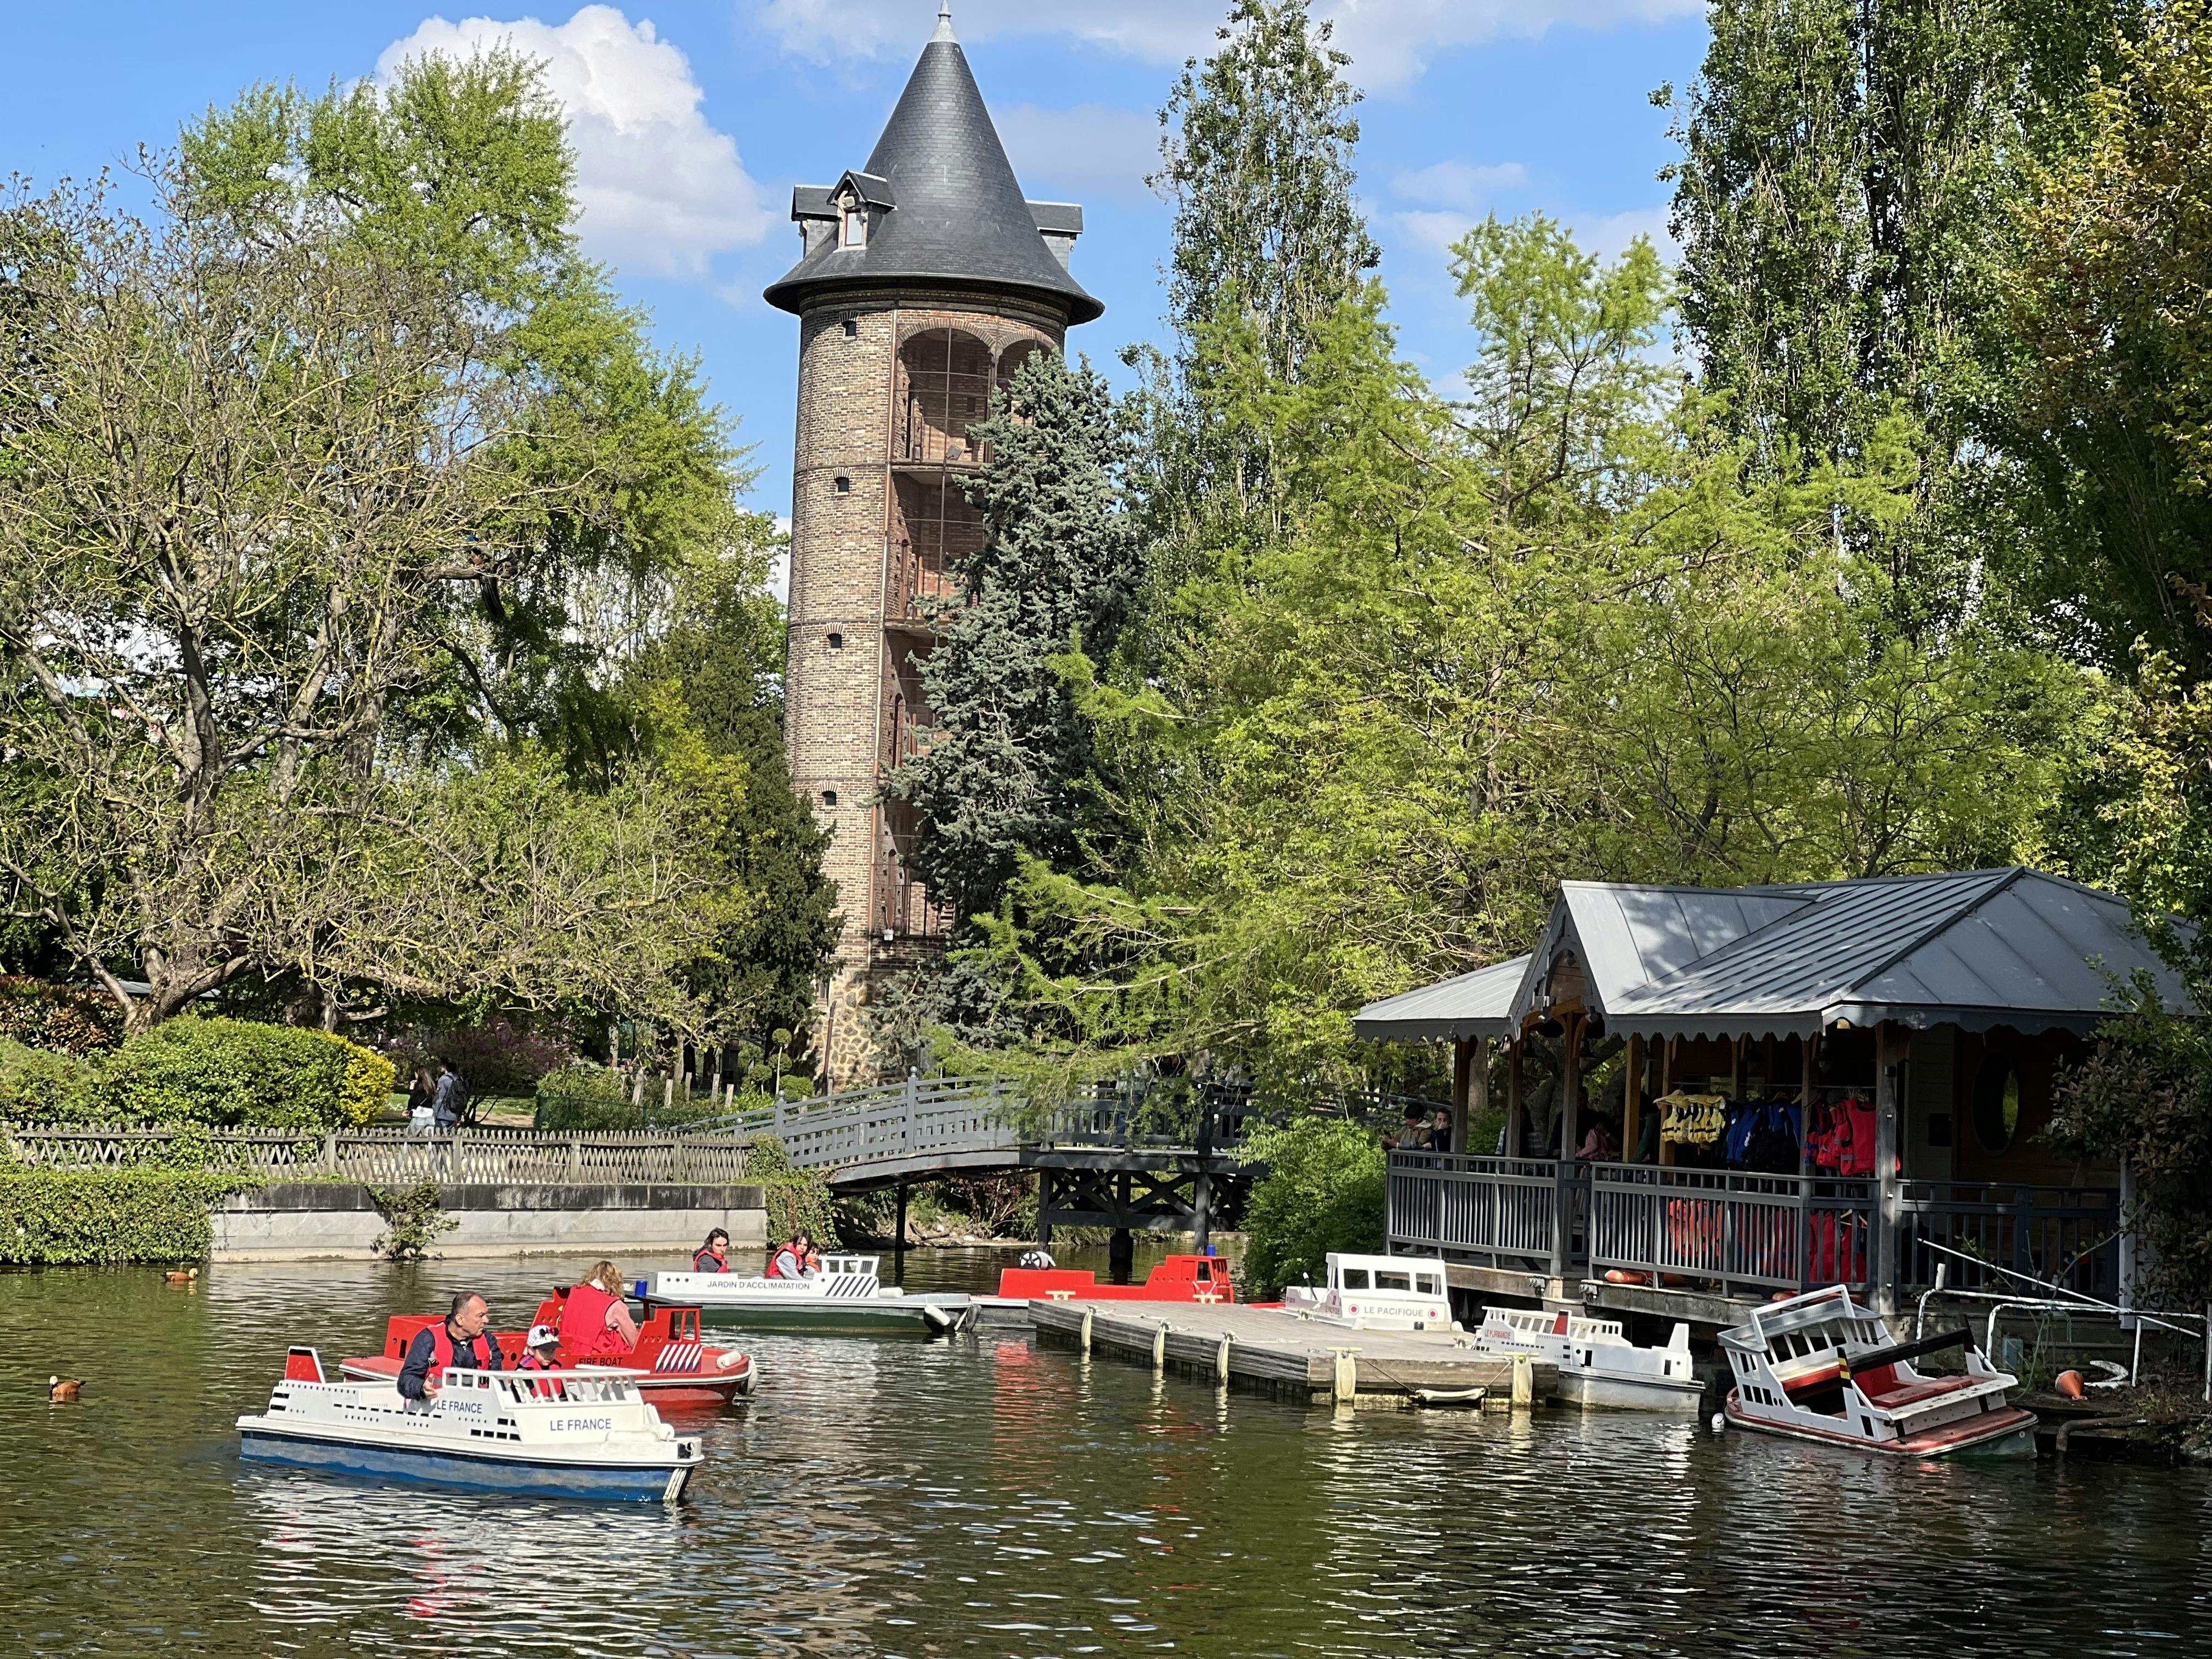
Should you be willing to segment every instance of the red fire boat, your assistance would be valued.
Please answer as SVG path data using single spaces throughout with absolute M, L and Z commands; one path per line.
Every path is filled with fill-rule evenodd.
M 579 1361 L 572 1358 L 565 1334 L 556 1355 L 558 1365 L 578 1370 L 617 1369 L 641 1373 L 633 1379 L 645 1401 L 658 1407 L 695 1407 L 726 1404 L 734 1398 L 751 1396 L 758 1383 L 758 1368 L 750 1353 L 705 1343 L 701 1335 L 699 1310 L 693 1307 L 658 1308 L 641 1323 L 636 1342 L 626 1356 Z M 438 1322 L 440 1316 L 398 1316 L 389 1319 L 384 1351 L 380 1355 L 346 1358 L 340 1363 L 343 1375 L 352 1381 L 396 1378 L 416 1334 Z M 524 1355 L 526 1330 L 495 1332 L 504 1365 L 513 1367 Z M 567 1295 L 563 1289 L 540 1304 L 533 1322 L 557 1328 Z
M 1091 1271 L 1055 1267 L 1012 1267 L 1003 1270 L 998 1295 L 1000 1299 L 1089 1299 L 1233 1304 L 1237 1297 L 1225 1261 L 1206 1255 L 1170 1255 L 1151 1270 L 1143 1285 L 1099 1285 Z

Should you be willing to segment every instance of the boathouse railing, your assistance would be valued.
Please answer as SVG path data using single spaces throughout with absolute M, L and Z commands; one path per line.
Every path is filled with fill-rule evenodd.
M 1883 1268 L 1875 1236 L 1881 1201 L 1875 1180 L 1816 1174 L 1798 1176 L 1647 1165 L 1395 1152 L 1388 1168 L 1387 1228 L 1391 1247 L 1561 1278 L 1621 1270 L 1657 1285 L 1698 1286 L 1750 1294 L 1837 1284 L 1870 1285 Z M 1986 1269 L 1950 1259 L 1948 1282 L 1957 1289 L 2018 1288 L 1999 1269 L 2052 1281 L 2106 1300 L 2118 1299 L 2120 1203 L 2117 1188 L 1899 1181 L 1891 1194 L 1896 1224 L 1894 1282 L 1900 1289 L 1931 1285 L 1941 1246 L 1987 1261 Z
M 1558 1160 L 1397 1152 L 1389 1158 L 1386 1226 L 1393 1247 L 1472 1258 L 1492 1267 L 1559 1274 L 1574 1267 L 1574 1248 L 1587 1207 L 1583 1166 Z
M 1932 1283 L 1936 1264 L 1947 1261 L 1948 1285 L 1961 1290 L 2014 1290 L 2021 1287 L 1992 1269 L 2002 1267 L 2106 1301 L 2120 1300 L 2121 1194 L 2117 1187 L 2052 1188 L 1991 1182 L 1904 1181 L 1899 1186 L 1900 1281 L 1911 1285 Z M 1957 1259 L 1961 1254 L 1992 1263 L 1989 1269 Z
M 15 1127 L 8 1132 L 16 1155 L 29 1168 L 93 1171 L 192 1159 L 207 1168 L 274 1181 L 332 1178 L 395 1187 L 433 1180 L 445 1185 L 726 1184 L 745 1179 L 746 1148 L 729 1137 L 623 1132 L 562 1133 L 514 1128 L 466 1128 L 430 1136 L 395 1128 L 339 1131 L 244 1129 L 68 1129 Z
M 1587 1263 L 1594 1273 L 1613 1269 L 1640 1273 L 1662 1286 L 1670 1279 L 1714 1281 L 1727 1293 L 1742 1289 L 1799 1289 L 1819 1284 L 1863 1285 L 1869 1280 L 1875 1197 L 1871 1181 L 1615 1164 L 1587 1165 L 1591 1186 L 1591 1214 Z

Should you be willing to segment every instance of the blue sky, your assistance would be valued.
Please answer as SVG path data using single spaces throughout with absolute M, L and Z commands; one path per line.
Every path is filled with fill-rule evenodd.
M 692 3 L 433 9 L 419 0 L 176 4 L 12 7 L 9 99 L 0 101 L 0 137 L 9 169 L 39 182 L 89 174 L 173 138 L 181 121 L 260 79 L 313 87 L 386 70 L 404 53 L 505 35 L 548 63 L 579 150 L 586 246 L 611 266 L 624 294 L 652 309 L 663 343 L 701 352 L 717 398 L 738 416 L 763 472 L 751 504 L 787 512 L 797 325 L 758 295 L 797 256 L 787 208 L 793 183 L 827 183 L 864 160 L 934 21 L 937 0 L 692 0 Z M 1653 177 L 1673 153 L 1650 90 L 1692 78 L 1705 46 L 1698 0 L 1316 0 L 1316 13 L 1334 15 L 1363 89 L 1360 182 L 1407 354 L 1442 382 L 1467 358 L 1468 333 L 1445 268 L 1444 245 L 1486 212 L 1547 211 L 1607 252 L 1640 231 L 1663 238 L 1667 189 Z M 1029 195 L 1083 202 L 1088 220 L 1074 270 L 1108 311 L 1070 341 L 1106 368 L 1125 342 L 1158 337 L 1168 214 L 1140 182 L 1157 150 L 1157 110 L 1182 58 L 1206 50 L 1227 0 L 955 0 L 955 23 Z

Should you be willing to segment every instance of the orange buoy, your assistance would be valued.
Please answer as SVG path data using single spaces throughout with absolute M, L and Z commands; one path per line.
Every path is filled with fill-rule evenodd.
M 1614 1268 L 1607 1270 L 1604 1275 L 1605 1281 L 1610 1284 L 1629 1285 L 1641 1285 L 1650 1283 L 1649 1275 L 1642 1273 Z
M 2086 1401 L 2087 1395 L 2084 1381 L 2079 1371 L 2069 1369 L 2058 1374 L 2055 1380 L 2055 1386 L 2058 1393 L 2070 1401 Z

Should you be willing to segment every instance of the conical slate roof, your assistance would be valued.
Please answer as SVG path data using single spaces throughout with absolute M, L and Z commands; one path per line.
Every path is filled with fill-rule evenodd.
M 825 288 L 933 281 L 978 286 L 1048 299 L 1079 324 L 1101 315 L 1104 307 L 1072 277 L 1048 246 L 1004 151 L 963 50 L 942 24 L 927 45 L 857 183 L 870 200 L 890 198 L 862 247 L 848 249 L 829 236 L 764 294 L 769 303 L 797 313 Z

